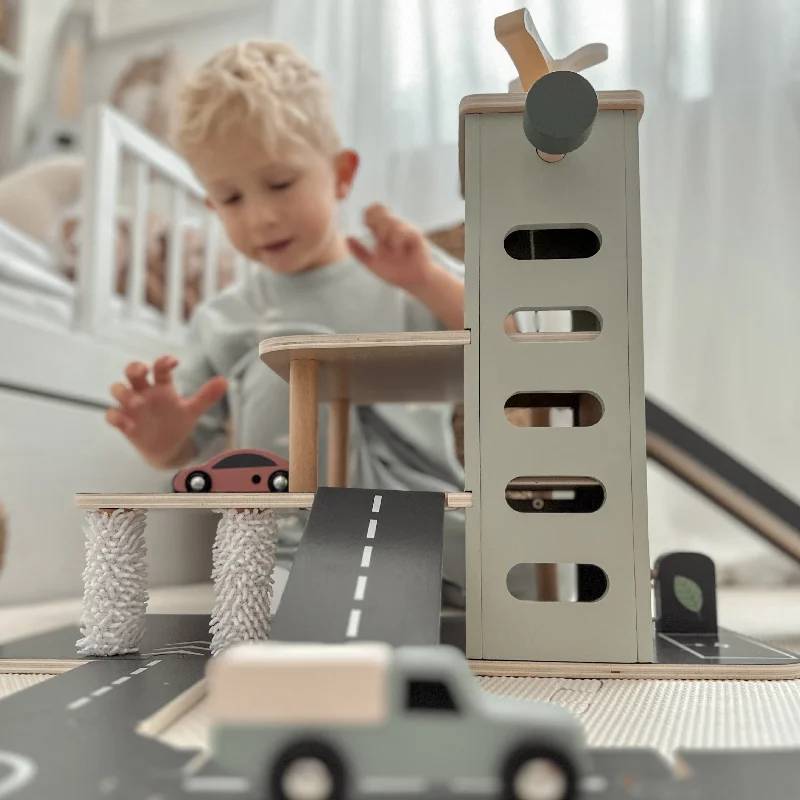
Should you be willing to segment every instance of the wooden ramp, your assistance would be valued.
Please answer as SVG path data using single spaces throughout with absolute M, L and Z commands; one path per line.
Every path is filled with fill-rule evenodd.
M 647 437 L 647 453 L 649 457 L 749 527 L 796 561 L 800 562 L 800 505 L 736 459 L 660 406 L 648 398 L 646 403 Z

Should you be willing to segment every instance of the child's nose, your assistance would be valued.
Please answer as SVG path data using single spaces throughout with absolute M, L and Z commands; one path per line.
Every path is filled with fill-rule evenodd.
M 248 226 L 254 232 L 258 232 L 275 225 L 278 220 L 277 210 L 274 203 L 262 199 L 250 204 L 248 216 Z

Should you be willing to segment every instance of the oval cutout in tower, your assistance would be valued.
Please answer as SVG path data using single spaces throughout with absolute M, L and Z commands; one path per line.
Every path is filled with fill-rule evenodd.
M 523 343 L 578 343 L 596 339 L 602 331 L 602 321 L 597 311 L 587 307 L 562 309 L 554 308 L 540 308 L 520 307 L 507 314 L 503 324 L 504 330 L 512 341 Z
M 589 226 L 549 227 L 522 226 L 511 231 L 504 237 L 504 250 L 512 259 L 524 261 L 543 260 L 586 259 L 598 254 L 601 246 L 601 240 L 597 231 Z
M 599 396 L 589 392 L 517 392 L 505 401 L 504 410 L 507 421 L 516 427 L 590 427 L 598 423 L 603 418 L 603 406 Z
M 515 478 L 507 484 L 505 491 L 505 500 L 510 508 L 521 513 L 592 513 L 601 508 L 605 501 L 606 494 L 604 486 L 595 479 L 587 477 L 542 477 L 525 476 Z
M 597 602 L 607 594 L 609 586 L 608 575 L 603 569 L 593 564 L 555 563 L 533 563 L 523 562 L 511 567 L 506 576 L 506 588 L 515 599 L 530 602 L 569 602 L 582 603 Z

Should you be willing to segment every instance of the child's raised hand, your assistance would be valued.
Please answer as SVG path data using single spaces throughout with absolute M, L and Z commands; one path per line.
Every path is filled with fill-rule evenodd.
M 416 228 L 393 214 L 384 205 L 374 204 L 367 209 L 364 216 L 365 223 L 375 236 L 375 247 L 371 250 L 358 240 L 348 236 L 348 245 L 354 256 L 379 277 L 391 284 L 411 291 L 424 284 L 434 267 L 429 255 L 423 234 Z
M 124 372 L 129 383 L 118 382 L 112 385 L 111 394 L 120 406 L 107 409 L 106 420 L 121 431 L 149 464 L 158 468 L 167 468 L 186 445 L 200 417 L 224 396 L 228 384 L 223 377 L 215 377 L 203 385 L 192 397 L 184 398 L 179 394 L 172 380 L 172 372 L 179 362 L 173 356 L 165 356 L 154 362 L 152 384 L 148 378 L 148 366 L 140 362 L 130 363 Z

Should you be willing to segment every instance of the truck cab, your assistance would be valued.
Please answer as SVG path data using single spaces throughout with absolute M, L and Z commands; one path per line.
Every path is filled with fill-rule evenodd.
M 480 688 L 461 651 L 447 646 L 394 648 L 380 642 L 330 645 L 261 642 L 236 645 L 212 661 L 207 669 L 213 757 L 223 767 L 263 784 L 265 795 L 278 800 L 330 800 L 371 795 L 443 793 L 498 794 L 517 800 L 572 800 L 577 797 L 579 781 L 587 766 L 582 728 L 572 714 L 554 704 L 517 701 L 488 694 Z

